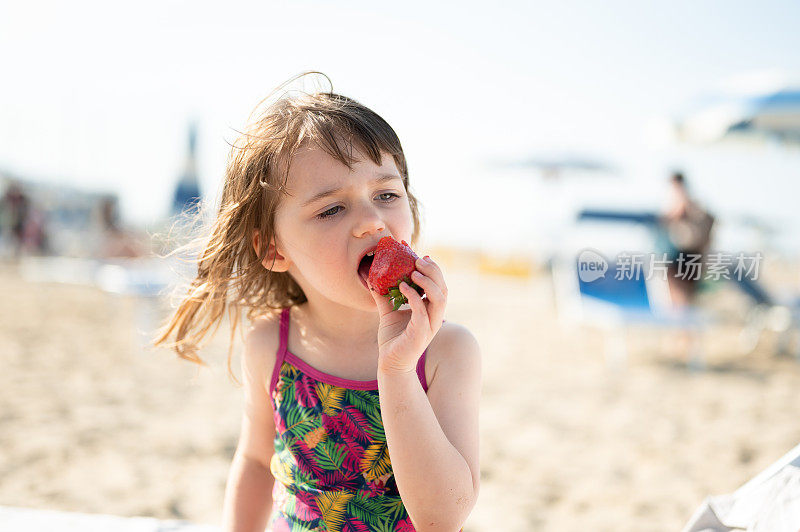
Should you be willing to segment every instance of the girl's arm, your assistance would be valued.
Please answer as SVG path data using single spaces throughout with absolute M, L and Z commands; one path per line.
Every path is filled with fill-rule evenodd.
M 237 451 L 232 462 L 226 487 L 223 514 L 223 523 L 222 530 L 226 532 L 264 531 L 272 506 L 271 492 L 274 482 L 274 478 L 267 467 L 258 461 L 248 458 Z
M 275 429 L 272 405 L 268 396 L 269 376 L 275 360 L 277 324 L 264 320 L 247 331 L 241 363 L 244 395 L 244 411 L 239 441 L 231 466 L 226 487 L 223 511 L 222 530 L 226 532 L 264 531 L 272 508 L 272 489 L 274 482 L 269 466 L 274 450 Z
M 477 341 L 466 328 L 452 324 L 441 330 L 430 346 L 435 346 L 438 364 L 426 395 L 415 372 L 401 372 L 379 371 L 378 378 L 382 417 L 393 471 L 400 495 L 416 529 L 420 531 L 439 531 L 456 532 L 465 522 L 476 502 L 479 490 L 479 442 L 478 415 L 481 380 L 481 356 Z

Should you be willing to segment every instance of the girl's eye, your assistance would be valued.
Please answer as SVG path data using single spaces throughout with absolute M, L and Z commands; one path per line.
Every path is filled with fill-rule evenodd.
M 383 200 L 386 204 L 394 200 L 391 198 L 398 198 L 401 196 L 395 193 L 381 193 L 383 194 L 379 194 L 379 196 L 387 196 L 391 197 L 385 200 Z
M 341 206 L 335 206 L 315 216 L 318 219 L 324 219 L 329 218 L 336 215 L 339 211 L 334 209 L 341 209 Z M 381 199 L 382 202 L 387 203 L 391 203 L 396 198 L 401 197 L 395 193 L 382 193 L 377 196 L 390 196 L 386 199 Z
M 335 215 L 339 211 L 335 211 L 334 213 L 329 214 L 332 210 L 342 208 L 338 206 L 336 206 L 323 212 L 316 216 L 316 218 L 320 219 L 324 219 Z

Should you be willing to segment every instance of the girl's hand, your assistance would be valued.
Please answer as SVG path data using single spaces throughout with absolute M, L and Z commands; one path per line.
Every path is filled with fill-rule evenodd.
M 425 299 L 405 283 L 400 285 L 401 292 L 407 298 L 410 309 L 392 310 L 392 305 L 387 297 L 379 294 L 375 291 L 370 291 L 380 313 L 380 323 L 378 333 L 379 354 L 378 371 L 386 373 L 406 373 L 415 371 L 418 359 L 441 327 L 447 298 L 447 289 L 441 269 L 427 256 L 416 260 L 416 271 L 412 273 L 412 281 L 425 291 Z

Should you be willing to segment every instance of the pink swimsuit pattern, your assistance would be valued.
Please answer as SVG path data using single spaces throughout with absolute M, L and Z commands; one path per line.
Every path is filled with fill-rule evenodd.
M 269 467 L 275 479 L 273 490 L 273 509 L 267 530 L 274 532 L 319 531 L 344 532 L 389 531 L 415 531 L 398 491 L 393 474 L 381 417 L 377 380 L 361 382 L 322 373 L 287 350 L 291 308 L 283 308 L 280 322 L 280 343 L 269 386 L 276 427 L 275 451 Z M 417 373 L 422 387 L 427 393 L 427 384 L 424 372 L 426 349 L 417 362 Z

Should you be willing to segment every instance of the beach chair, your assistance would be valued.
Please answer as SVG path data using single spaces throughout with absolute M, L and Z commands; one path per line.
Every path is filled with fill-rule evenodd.
M 566 327 L 585 325 L 599 327 L 604 333 L 604 353 L 607 366 L 618 368 L 626 365 L 628 357 L 627 332 L 631 326 L 641 326 L 689 333 L 689 364 L 694 370 L 705 366 L 705 358 L 701 343 L 701 334 L 704 328 L 712 322 L 712 317 L 701 309 L 691 306 L 684 309 L 674 309 L 670 300 L 666 269 L 656 264 L 657 256 L 653 252 L 661 232 L 658 215 L 652 212 L 616 211 L 597 209 L 586 209 L 579 212 L 571 235 L 565 238 L 561 249 L 552 257 L 551 264 L 556 305 L 559 321 Z M 581 270 L 585 264 L 580 255 L 587 252 L 595 254 L 598 260 L 605 264 L 606 270 L 602 276 L 585 276 Z M 624 260 L 624 253 L 617 253 L 614 259 L 609 258 L 625 244 L 643 255 L 637 271 L 632 270 L 631 263 Z M 607 249 L 605 254 L 594 247 L 600 234 L 608 234 L 613 227 L 617 232 L 613 243 L 617 250 Z M 585 230 L 592 226 L 596 227 L 594 236 Z
M 607 367 L 620 368 L 627 364 L 628 356 L 627 333 L 631 326 L 644 326 L 689 332 L 690 338 L 689 363 L 692 368 L 702 368 L 706 363 L 699 334 L 711 321 L 710 317 L 699 309 L 692 307 L 675 311 L 670 304 L 666 279 L 644 276 L 625 276 L 623 263 L 607 259 L 608 268 L 604 276 L 591 280 L 582 279 L 580 274 L 581 262 L 578 256 L 555 257 L 551 265 L 556 305 L 559 320 L 564 326 L 587 325 L 600 328 L 604 333 L 604 356 Z
M 775 296 L 769 293 L 754 275 L 739 275 L 734 271 L 735 265 L 729 264 L 724 280 L 730 281 L 734 287 L 746 295 L 752 305 L 745 316 L 745 324 L 739 335 L 739 345 L 743 354 L 751 354 L 759 343 L 764 331 L 771 330 L 779 335 L 776 344 L 776 354 L 790 354 L 792 338 L 796 338 L 794 355 L 800 362 L 800 294 Z M 577 216 L 577 222 L 604 222 L 645 228 L 650 234 L 655 248 L 663 247 L 666 243 L 666 235 L 659 221 L 658 213 L 646 211 L 628 211 L 597 209 L 583 209 Z M 700 292 L 710 283 L 700 282 Z
M 775 347 L 777 354 L 790 354 L 792 337 L 800 335 L 800 297 L 794 295 L 774 296 L 752 277 L 735 275 L 733 271 L 728 271 L 730 280 L 750 299 L 753 305 L 748 311 L 745 320 L 745 326 L 740 334 L 740 345 L 744 353 L 748 354 L 753 352 L 758 345 L 763 334 L 768 329 L 779 334 Z M 795 343 L 794 357 L 800 362 L 800 338 Z

